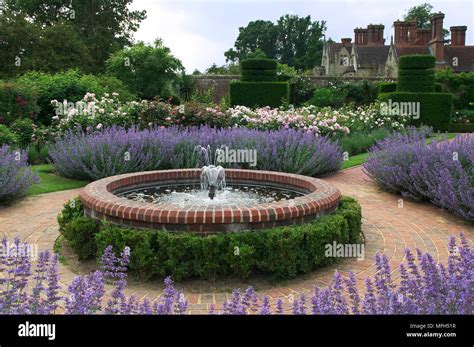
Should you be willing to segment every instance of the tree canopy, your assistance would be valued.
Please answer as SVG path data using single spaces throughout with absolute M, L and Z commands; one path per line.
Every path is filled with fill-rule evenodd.
M 140 97 L 150 99 L 158 96 L 166 98 L 176 94 L 176 83 L 184 69 L 179 59 L 173 56 L 169 48 L 164 46 L 162 41 L 157 39 L 152 46 L 141 42 L 113 53 L 107 61 L 107 71 L 119 79 L 131 90 L 135 91 Z
M 244 59 L 251 53 L 259 49 L 263 51 L 267 57 L 278 60 L 280 63 L 288 65 L 298 69 L 310 69 L 317 65 L 321 59 L 323 46 L 323 36 L 326 29 L 326 25 L 325 21 L 312 21 L 311 16 L 301 17 L 294 15 L 284 15 L 275 23 L 268 21 L 259 20 L 250 22 L 246 27 L 239 28 L 239 34 L 232 48 L 225 53 L 226 61 L 235 62 Z
M 13 76 L 31 69 L 39 69 L 46 72 L 54 72 L 73 67 L 77 67 L 86 72 L 102 72 L 105 66 L 105 62 L 110 54 L 132 43 L 132 35 L 146 15 L 146 11 L 132 11 L 127 7 L 133 0 L 54 0 L 44 1 L 18 0 L 4 0 L 0 15 L 0 76 Z

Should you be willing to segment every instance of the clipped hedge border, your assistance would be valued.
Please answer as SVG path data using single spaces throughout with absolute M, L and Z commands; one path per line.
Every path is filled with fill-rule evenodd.
M 436 58 L 431 55 L 407 55 L 399 58 L 398 65 L 399 69 L 430 69 L 435 67 Z
M 251 59 L 248 59 L 242 60 L 241 65 L 241 70 L 276 70 L 277 68 L 277 61 L 272 59 L 264 58 L 255 58 Z
M 76 252 L 80 250 L 83 255 L 88 253 L 84 249 L 86 243 L 90 249 L 88 254 L 100 257 L 107 246 L 111 244 L 116 252 L 128 245 L 131 249 L 130 273 L 145 278 L 171 276 L 177 281 L 197 277 L 205 279 L 234 275 L 244 279 L 253 274 L 265 274 L 276 280 L 288 279 L 297 275 L 334 262 L 337 258 L 325 256 L 327 244 L 353 244 L 362 242 L 361 219 L 361 207 L 354 198 L 343 197 L 337 210 L 331 214 L 304 224 L 274 228 L 265 230 L 241 232 L 233 232 L 204 236 L 191 233 L 170 232 L 159 230 L 140 230 L 117 226 L 112 226 L 104 222 L 97 222 L 98 230 L 82 215 L 83 207 L 79 199 L 73 200 L 74 208 L 68 202 L 58 217 L 61 232 Z M 93 240 L 92 244 L 83 240 Z M 73 229 L 73 233 L 64 230 Z M 91 229 L 95 234 L 91 236 Z
M 428 125 L 433 127 L 435 131 L 449 131 L 451 120 L 452 98 L 452 94 L 448 93 L 433 93 L 401 92 L 394 92 L 388 93 L 379 94 L 378 99 L 383 102 L 388 102 L 389 99 L 393 102 L 420 102 L 420 115 L 419 119 L 411 119 L 410 124 L 415 126 Z
M 290 93 L 289 82 L 255 82 L 235 81 L 230 83 L 230 102 L 232 106 L 260 107 L 269 106 L 273 108 L 280 107 L 283 100 L 289 103 Z
M 474 123 L 452 123 L 450 126 L 450 132 L 459 133 L 467 133 L 474 132 Z
M 395 92 L 397 88 L 397 83 L 395 82 L 383 82 L 379 83 L 379 93 L 382 93 Z

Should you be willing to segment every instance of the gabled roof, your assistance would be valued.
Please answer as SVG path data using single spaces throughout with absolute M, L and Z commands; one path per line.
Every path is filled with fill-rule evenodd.
M 358 67 L 366 67 L 377 68 L 381 66 L 385 65 L 390 46 L 386 45 L 382 46 L 374 46 L 356 45 L 355 47 L 356 59 Z
M 444 59 L 447 65 L 451 67 L 455 72 L 465 72 L 474 71 L 474 46 L 444 46 Z M 458 57 L 458 66 L 452 66 L 453 58 Z
M 431 54 L 430 50 L 429 50 L 428 46 L 394 46 L 394 49 L 397 59 L 402 56 L 406 55 L 425 54 Z
M 348 51 L 350 55 L 352 51 L 352 45 L 348 46 L 345 46 L 341 43 L 329 43 L 327 44 L 328 54 L 328 58 L 330 62 L 334 62 L 335 60 L 336 54 L 341 51 L 344 46 Z

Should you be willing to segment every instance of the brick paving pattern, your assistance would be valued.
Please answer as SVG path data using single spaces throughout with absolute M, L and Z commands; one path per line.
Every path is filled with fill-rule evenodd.
M 366 239 L 364 260 L 344 259 L 333 265 L 320 269 L 302 277 L 289 281 L 282 285 L 259 291 L 259 295 L 268 295 L 274 300 L 282 297 L 288 308 L 292 295 L 296 297 L 302 293 L 311 293 L 314 285 L 325 286 L 331 281 L 334 271 L 338 270 L 342 275 L 347 275 L 350 270 L 361 280 L 374 273 L 373 259 L 377 251 L 381 251 L 389 256 L 392 269 L 397 268 L 404 256 L 404 248 L 414 249 L 418 247 L 423 251 L 428 251 L 439 261 L 445 261 L 448 255 L 448 240 L 451 235 L 458 236 L 462 230 L 471 243 L 474 238 L 474 227 L 465 221 L 427 202 L 417 202 L 381 191 L 363 172 L 361 166 L 342 171 L 322 180 L 335 185 L 343 195 L 355 197 L 362 206 L 363 224 L 363 231 Z M 53 249 L 54 242 L 59 234 L 56 216 L 68 199 L 78 196 L 80 189 L 75 189 L 25 198 L 14 205 L 0 208 L 0 237 L 6 236 L 11 240 L 18 235 L 22 240 L 38 245 L 39 250 Z M 218 290 L 198 293 L 185 290 L 190 306 L 190 313 L 206 313 L 210 305 L 214 304 L 218 310 L 222 303 L 231 293 Z M 129 286 L 127 294 L 134 294 L 139 298 L 157 299 L 163 287 L 149 283 L 133 284 Z M 60 264 L 60 271 L 63 287 L 67 286 L 75 275 L 67 266 Z

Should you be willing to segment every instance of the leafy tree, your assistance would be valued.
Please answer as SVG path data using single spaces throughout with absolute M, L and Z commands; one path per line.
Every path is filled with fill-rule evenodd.
M 434 14 L 432 5 L 428 3 L 424 3 L 418 6 L 414 6 L 407 10 L 404 16 L 404 20 L 408 21 L 415 20 L 416 22 L 417 28 L 429 29 L 431 26 L 430 17 Z M 443 34 L 445 38 L 449 35 L 449 31 L 443 28 Z
M 22 0 L 3 0 L 3 7 L 0 13 L 0 33 L 2 38 L 0 45 L 4 46 L 11 61 L 11 56 L 21 55 L 29 58 L 30 62 L 35 60 L 40 61 L 45 57 L 49 57 L 49 62 L 41 69 L 46 71 L 66 69 L 74 65 L 87 71 L 98 72 L 104 70 L 105 62 L 110 54 L 132 43 L 132 35 L 138 28 L 139 23 L 146 17 L 145 11 L 129 11 L 128 6 L 133 0 L 54 0 L 44 1 Z M 8 23 L 9 28 L 4 28 L 4 23 Z M 67 61 L 66 56 L 71 57 L 71 61 Z M 61 49 L 57 49 L 59 45 L 63 45 Z M 38 48 L 33 52 L 32 47 Z M 24 68 L 29 68 L 27 63 Z
M 179 81 L 179 74 L 183 72 L 184 68 L 179 59 L 172 55 L 169 48 L 165 47 L 160 39 L 156 39 L 153 46 L 140 42 L 130 47 L 116 52 L 107 60 L 107 71 L 122 81 L 131 90 L 136 91 L 140 97 L 150 99 L 158 96 L 166 98 L 177 94 L 177 84 Z
M 216 75 L 239 75 L 240 73 L 240 67 L 236 64 L 231 63 L 231 64 L 226 65 L 218 66 L 214 63 L 212 66 L 207 69 L 206 68 L 205 74 Z
M 322 37 L 326 29 L 325 21 L 312 21 L 310 16 L 305 17 L 301 17 L 294 15 L 286 15 L 281 17 L 276 24 L 269 21 L 262 21 L 262 20 L 251 22 L 245 27 L 239 29 L 239 34 L 233 48 L 224 53 L 228 61 L 236 62 L 245 58 L 252 52 L 258 49 L 262 50 L 269 58 L 277 59 L 280 63 L 289 65 L 298 69 L 311 69 L 321 60 L 323 45 Z
M 234 62 L 245 58 L 249 54 L 257 49 L 261 49 L 269 58 L 276 58 L 278 53 L 277 41 L 278 33 L 278 27 L 271 21 L 258 20 L 250 22 L 246 27 L 239 27 L 239 34 L 234 44 L 235 50 L 231 49 L 224 53 L 228 61 Z

